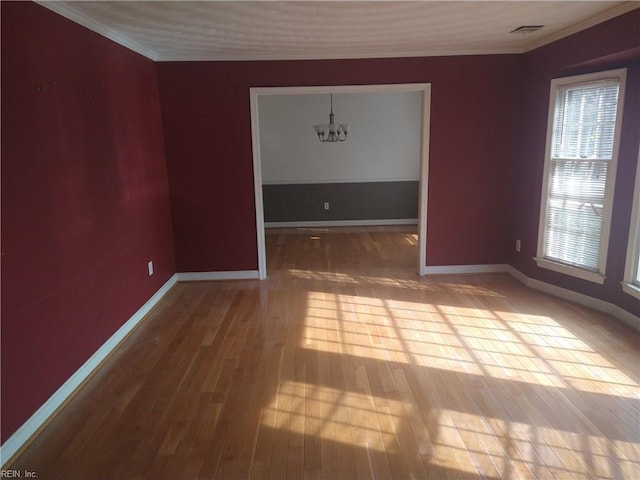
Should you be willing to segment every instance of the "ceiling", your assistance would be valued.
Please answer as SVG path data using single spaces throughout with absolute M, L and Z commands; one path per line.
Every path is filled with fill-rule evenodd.
M 44 1 L 40 4 L 155 61 L 255 60 L 392 57 L 505 53 L 522 53 L 639 7 L 640 1 L 477 1 L 174 1 Z M 523 25 L 543 25 L 543 29 L 527 34 L 509 32 Z

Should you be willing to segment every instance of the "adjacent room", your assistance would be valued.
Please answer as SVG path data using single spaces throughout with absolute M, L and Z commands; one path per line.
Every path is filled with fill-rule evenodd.
M 241 2 L 1 2 L 1 472 L 3 477 L 108 479 L 295 478 L 637 479 L 640 475 L 640 8 L 637 2 Z
M 255 92 L 257 112 L 253 115 L 252 129 L 258 138 L 260 148 L 254 150 L 255 163 L 261 167 L 254 170 L 254 182 L 263 188 L 256 195 L 259 210 L 264 212 L 257 226 L 258 230 L 266 228 L 266 236 L 349 231 L 345 226 L 399 226 L 391 230 L 417 237 L 422 152 L 428 150 L 427 135 L 428 117 L 423 124 L 423 112 L 429 105 L 427 85 L 366 85 L 261 89 Z M 421 242 L 422 259 L 416 251 L 414 263 L 417 272 L 424 261 L 424 237 Z M 346 132 L 330 137 L 330 124 L 345 126 Z M 339 118 L 348 119 L 349 123 L 334 123 L 334 97 Z M 323 128 L 323 133 L 316 135 L 310 134 L 311 128 Z M 321 118 L 318 113 L 326 110 L 328 105 L 330 113 Z M 355 127 L 358 133 L 347 135 Z M 426 190 L 427 181 L 421 186 Z

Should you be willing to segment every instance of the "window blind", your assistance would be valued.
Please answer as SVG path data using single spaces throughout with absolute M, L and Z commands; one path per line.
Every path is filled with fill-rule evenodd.
M 617 83 L 598 86 L 571 87 L 558 90 L 554 122 L 552 152 L 552 158 L 577 159 L 592 158 L 608 160 L 612 159 L 619 87 Z
M 613 155 L 619 85 L 609 80 L 596 85 L 574 86 L 557 89 L 552 135 L 550 167 L 545 225 L 544 257 L 565 264 L 597 272 L 599 268 L 608 175 Z

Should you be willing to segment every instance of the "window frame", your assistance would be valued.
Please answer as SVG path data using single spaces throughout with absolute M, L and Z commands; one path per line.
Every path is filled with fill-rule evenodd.
M 640 261 L 640 148 L 636 165 L 636 175 L 634 187 L 633 202 L 631 217 L 629 237 L 627 245 L 627 254 L 624 277 L 622 284 L 623 291 L 630 295 L 640 299 L 640 281 L 638 277 L 640 274 L 638 265 Z
M 619 150 L 625 93 L 626 77 L 627 69 L 618 69 L 559 78 L 551 80 L 549 98 L 546 139 L 539 219 L 537 254 L 534 259 L 539 267 L 599 284 L 603 284 L 606 278 L 606 267 L 612 216 L 613 202 Z M 552 168 L 552 156 L 554 121 L 558 90 L 573 87 L 611 83 L 615 79 L 619 86 L 614 135 L 611 163 L 607 173 L 603 210 L 603 214 L 597 270 L 592 270 L 559 262 L 553 259 L 545 257 L 546 228 Z

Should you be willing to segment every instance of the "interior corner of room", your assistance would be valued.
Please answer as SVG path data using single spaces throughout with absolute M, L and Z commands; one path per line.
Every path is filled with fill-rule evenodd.
M 118 350 L 118 346 L 180 282 L 254 282 L 257 290 L 270 278 L 264 238 L 267 229 L 410 225 L 418 246 L 407 288 L 436 281 L 435 275 L 506 273 L 528 287 L 606 313 L 620 338 L 640 331 L 639 265 L 640 239 L 640 49 L 638 43 L 639 7 L 628 1 L 587 27 L 586 19 L 548 39 L 510 52 L 478 52 L 469 47 L 462 53 L 376 57 L 193 60 L 158 56 L 112 31 L 102 30 L 87 16 L 73 11 L 68 2 L 1 2 L 2 174 L 1 435 L 0 466 L 13 459 Z M 545 144 L 550 117 L 550 82 L 555 79 L 624 69 L 626 77 L 616 149 L 617 165 L 606 194 L 608 200 L 606 254 L 592 274 L 572 275 L 573 266 L 540 258 L 541 210 L 545 204 Z M 322 143 L 312 125 L 325 124 L 331 111 L 337 122 L 350 125 L 345 141 Z M 580 308 L 576 316 L 584 315 L 583 329 L 591 329 L 588 310 Z M 82 2 L 87 9 L 103 9 L 109 2 Z M 599 218 L 602 208 L 586 200 L 594 214 Z M 278 1 L 262 8 L 277 8 Z

